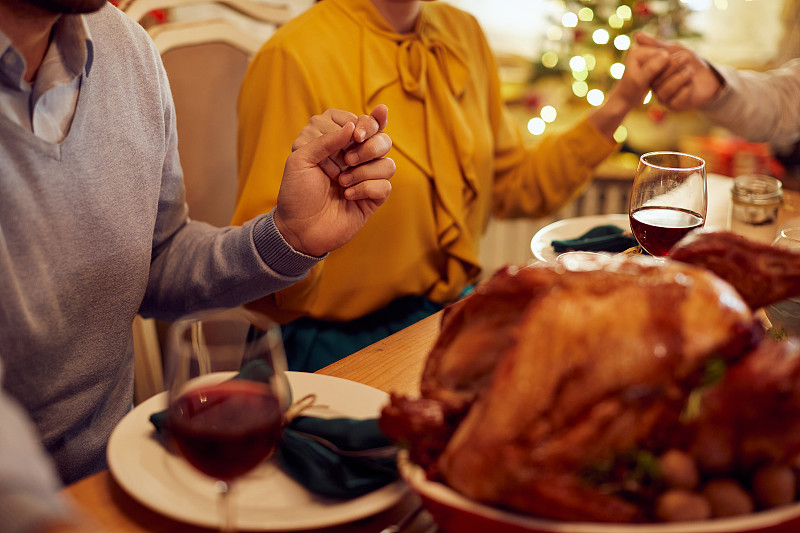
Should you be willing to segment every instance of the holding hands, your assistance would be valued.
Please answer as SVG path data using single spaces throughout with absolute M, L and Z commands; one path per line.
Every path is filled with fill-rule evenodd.
M 392 145 L 391 140 L 383 131 L 387 123 L 388 109 L 380 104 L 368 115 L 357 116 L 346 111 L 331 109 L 312 117 L 293 144 L 293 152 L 287 159 L 279 192 L 274 218 L 276 226 L 289 244 L 297 251 L 313 256 L 320 256 L 343 245 L 361 229 L 369 218 L 388 197 L 391 191 L 390 179 L 395 170 L 395 162 L 385 157 Z
M 683 111 L 696 109 L 705 105 L 715 96 L 722 86 L 722 81 L 712 67 L 703 59 L 687 48 L 677 43 L 660 41 L 643 33 L 637 33 L 635 37 L 636 43 L 640 46 L 652 50 L 663 50 L 669 54 L 669 65 L 652 81 L 652 89 L 661 102 L 670 109 L 676 111 Z

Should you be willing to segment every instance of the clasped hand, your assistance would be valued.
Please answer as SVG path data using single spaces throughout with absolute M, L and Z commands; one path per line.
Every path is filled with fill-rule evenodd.
M 388 110 L 385 105 L 379 105 L 368 115 L 357 116 L 346 111 L 331 109 L 311 118 L 293 144 L 293 152 L 287 159 L 279 192 L 274 218 L 276 226 L 288 243 L 297 251 L 318 257 L 343 245 L 359 231 L 370 217 L 387 199 L 391 191 L 390 177 L 395 173 L 395 163 L 386 156 L 392 145 L 390 137 L 383 132 L 387 122 Z

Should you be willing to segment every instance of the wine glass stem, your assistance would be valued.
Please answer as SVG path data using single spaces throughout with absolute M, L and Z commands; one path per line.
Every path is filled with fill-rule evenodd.
M 230 481 L 220 481 L 216 481 L 215 488 L 218 493 L 218 500 L 220 523 L 220 533 L 235 533 L 235 523 L 234 510 L 231 492 L 232 492 L 232 485 Z

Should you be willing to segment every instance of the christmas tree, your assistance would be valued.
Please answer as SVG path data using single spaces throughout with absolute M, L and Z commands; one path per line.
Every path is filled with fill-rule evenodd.
M 680 0 L 559 0 L 564 9 L 560 20 L 553 20 L 542 47 L 541 59 L 533 65 L 534 82 L 550 77 L 557 77 L 564 90 L 569 91 L 571 100 L 586 102 L 594 106 L 602 104 L 606 93 L 624 73 L 624 58 L 633 41 L 633 34 L 639 30 L 666 40 L 684 39 L 699 36 L 688 29 L 687 20 L 691 10 Z M 542 114 L 540 129 L 548 120 L 547 114 L 555 116 L 555 110 L 550 106 Z

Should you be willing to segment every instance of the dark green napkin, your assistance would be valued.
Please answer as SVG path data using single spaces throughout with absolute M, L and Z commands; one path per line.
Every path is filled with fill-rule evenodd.
M 340 498 L 351 498 L 377 489 L 397 479 L 396 455 L 397 449 L 378 427 L 377 419 L 356 420 L 347 418 L 326 419 L 307 416 L 298 416 L 283 430 L 277 453 L 277 458 L 288 474 L 312 492 L 326 496 Z M 167 411 L 160 411 L 150 416 L 150 420 L 159 435 L 166 435 Z M 247 372 L 251 379 L 257 379 L 245 367 L 235 379 Z
M 563 253 L 569 251 L 604 251 L 616 253 L 624 251 L 632 247 L 638 246 L 638 242 L 629 231 L 624 230 L 614 225 L 600 225 L 591 229 L 579 237 L 571 239 L 552 240 L 551 244 L 556 253 Z
M 377 419 L 357 420 L 343 418 L 333 419 L 302 416 L 295 419 L 284 429 L 278 451 L 278 458 L 285 470 L 296 480 L 315 493 L 333 497 L 355 497 L 377 489 L 397 479 L 396 455 L 397 449 L 383 434 L 378 427 Z M 320 443 L 319 438 L 333 444 L 338 450 Z

